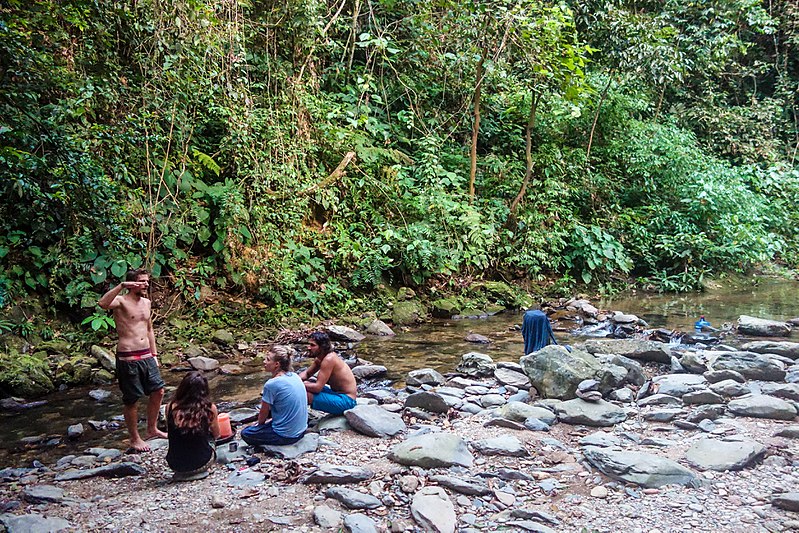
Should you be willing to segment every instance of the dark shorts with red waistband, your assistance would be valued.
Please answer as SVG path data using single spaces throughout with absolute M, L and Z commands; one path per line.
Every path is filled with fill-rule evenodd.
M 129 352 L 117 352 L 116 367 L 116 375 L 122 395 L 124 405 L 130 405 L 135 403 L 142 397 L 163 388 L 165 384 L 161 377 L 159 369 L 150 349 L 146 349 Z

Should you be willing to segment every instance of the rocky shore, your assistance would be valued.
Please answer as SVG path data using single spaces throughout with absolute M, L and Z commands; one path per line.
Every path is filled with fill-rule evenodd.
M 141 531 L 443 531 L 628 531 L 643 532 L 700 531 L 799 531 L 799 344 L 775 338 L 791 332 L 791 325 L 741 317 L 737 330 L 765 338 L 728 346 L 729 336 L 692 334 L 681 343 L 650 340 L 673 332 L 651 331 L 634 316 L 600 311 L 584 301 L 571 301 L 550 312 L 578 315 L 588 324 L 609 323 L 614 338 L 593 339 L 568 347 L 550 346 L 515 361 L 496 361 L 477 350 L 463 355 L 454 372 L 443 375 L 430 368 L 409 372 L 404 389 L 371 389 L 360 395 L 358 406 L 339 418 L 312 413 L 313 429 L 295 446 L 253 450 L 240 441 L 218 446 L 218 462 L 207 479 L 174 484 L 164 461 L 166 441 L 153 441 L 151 454 L 125 454 L 120 450 L 92 448 L 50 464 L 0 470 L 0 519 L 9 531 L 110 530 Z M 354 360 L 357 379 L 367 381 L 385 372 L 385 368 Z M 231 410 L 231 419 L 241 425 L 254 417 L 253 404 Z M 357 343 L 359 333 L 339 325 L 334 331 L 343 343 Z

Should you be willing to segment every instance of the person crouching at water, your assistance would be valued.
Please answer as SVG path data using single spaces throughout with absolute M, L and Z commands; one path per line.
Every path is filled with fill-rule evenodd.
M 216 458 L 214 441 L 220 434 L 217 418 L 218 413 L 217 408 L 210 400 L 210 393 L 207 380 L 201 372 L 192 371 L 183 378 L 166 409 L 169 446 L 166 459 L 169 466 L 175 473 L 173 480 L 182 481 L 201 479 L 207 476 L 209 468 Z
M 521 331 L 524 341 L 524 354 L 526 355 L 537 351 L 551 343 L 558 344 L 554 337 L 551 325 L 545 313 L 539 310 L 527 310 L 524 315 Z
M 307 428 L 307 400 L 305 387 L 299 376 L 292 371 L 291 358 L 287 348 L 283 346 L 273 346 L 268 353 L 264 362 L 264 369 L 272 374 L 272 378 L 267 381 L 263 388 L 261 405 L 256 425 L 244 428 L 241 433 L 242 439 L 249 445 L 292 445 L 301 439 Z

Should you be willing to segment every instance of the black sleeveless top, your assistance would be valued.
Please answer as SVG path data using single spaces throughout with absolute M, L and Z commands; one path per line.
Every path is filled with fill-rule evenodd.
M 205 466 L 211 459 L 214 453 L 214 449 L 212 445 L 213 437 L 208 426 L 199 432 L 190 432 L 175 425 L 171 404 L 167 415 L 167 428 L 169 447 L 166 457 L 169 467 L 176 472 L 191 472 Z

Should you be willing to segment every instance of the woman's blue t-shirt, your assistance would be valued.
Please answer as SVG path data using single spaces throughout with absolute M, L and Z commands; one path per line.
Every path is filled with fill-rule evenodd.
M 286 438 L 294 438 L 300 436 L 307 430 L 308 408 L 306 391 L 303 383 L 297 374 L 290 372 L 267 381 L 263 388 L 262 401 L 270 406 L 273 430 L 279 435 Z

